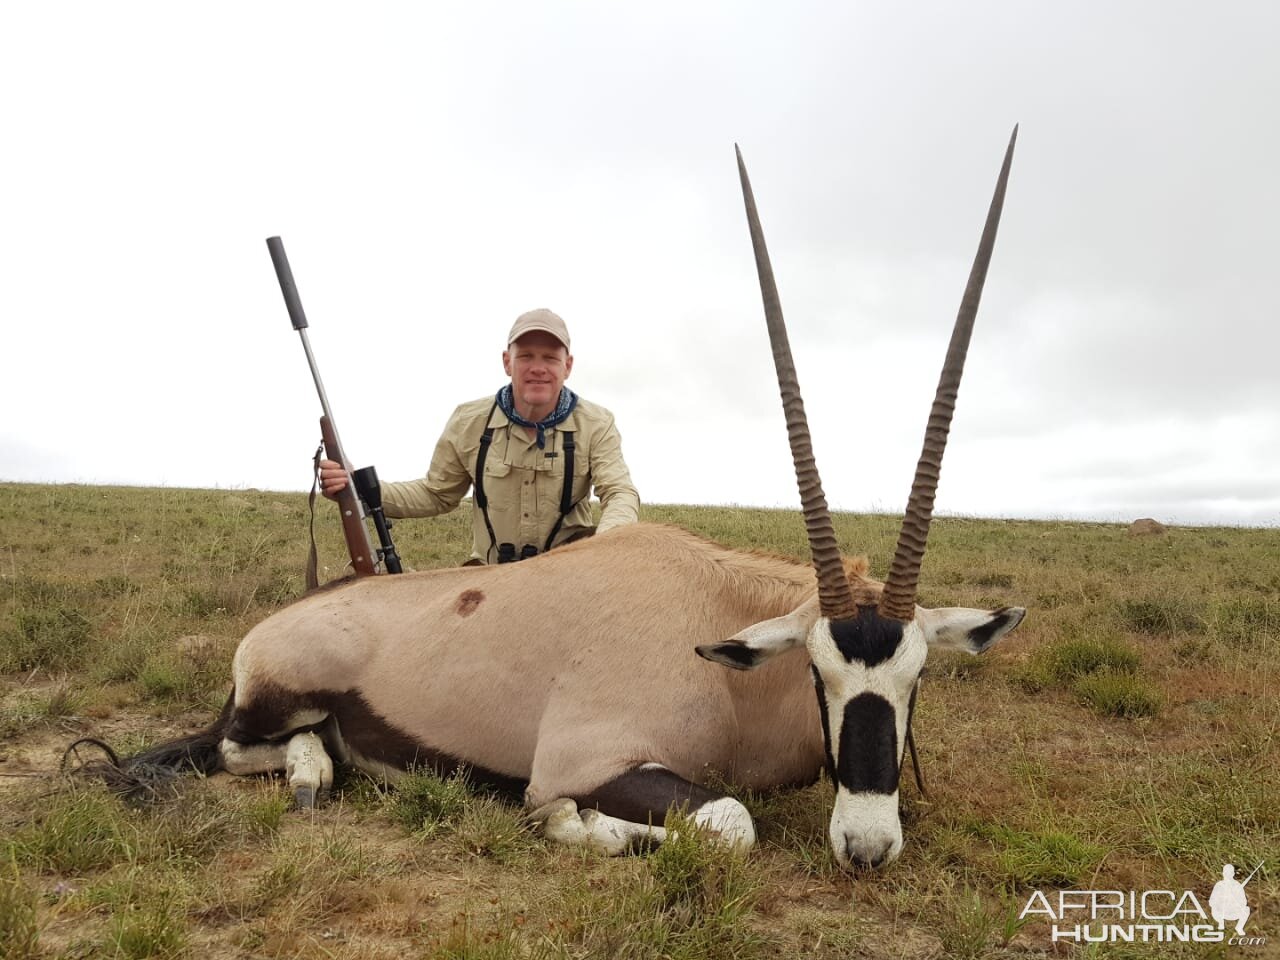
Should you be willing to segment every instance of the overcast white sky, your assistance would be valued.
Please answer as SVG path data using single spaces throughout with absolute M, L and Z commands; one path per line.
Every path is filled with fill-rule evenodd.
M 838 509 L 896 511 L 904 505 L 939 367 L 1010 129 L 1022 124 L 1011 183 L 938 495 L 939 514 L 1280 525 L 1280 330 L 1275 263 L 1280 212 L 1280 5 L 1272 2 L 968 3 L 242 3 L 7 3 L 0 11 L 0 114 L 5 144 L 0 201 L 0 480 L 305 489 L 319 410 L 302 350 L 288 320 L 263 239 L 282 235 L 311 325 L 310 334 L 349 457 L 391 481 L 421 475 L 451 408 L 499 387 L 504 334 L 518 312 L 544 305 L 564 315 L 574 338 L 574 389 L 616 412 L 632 474 L 645 501 L 798 505 L 734 164 L 733 143 L 742 145 L 770 246 L 827 494 Z

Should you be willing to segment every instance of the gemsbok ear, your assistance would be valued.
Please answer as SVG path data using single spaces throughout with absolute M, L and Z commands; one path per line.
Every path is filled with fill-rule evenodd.
M 754 624 L 740 631 L 724 642 L 701 645 L 695 648 L 698 655 L 708 660 L 741 670 L 751 670 L 777 655 L 804 644 L 814 617 L 805 615 L 808 608 L 816 604 L 806 604 L 797 610 L 783 616 Z
M 1021 607 L 1007 607 L 993 612 L 966 608 L 917 608 L 916 619 L 931 650 L 948 650 L 979 654 L 990 648 L 1020 623 L 1026 614 L 1026 609 Z

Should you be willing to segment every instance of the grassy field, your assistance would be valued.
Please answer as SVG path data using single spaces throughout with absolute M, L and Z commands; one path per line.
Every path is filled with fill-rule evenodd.
M 902 784 L 906 851 L 883 873 L 841 874 L 826 845 L 831 785 L 742 797 L 755 815 L 762 844 L 742 859 L 689 830 L 650 856 L 608 859 L 548 846 L 521 824 L 519 809 L 458 781 L 415 775 L 395 791 L 359 775 L 346 775 L 332 803 L 312 815 L 292 813 L 280 783 L 258 779 L 184 779 L 175 798 L 141 808 L 57 775 L 61 749 L 76 736 L 99 736 L 125 752 L 207 725 L 227 695 L 230 657 L 245 630 L 301 594 L 308 511 L 301 494 L 0 484 L 0 957 L 298 956 L 347 958 L 716 957 L 1280 956 L 1280 743 L 1280 530 L 1177 528 L 1142 538 L 1110 524 L 943 519 L 935 522 L 920 588 L 924 605 L 1028 606 L 1027 622 L 985 658 L 933 661 L 915 724 L 930 796 L 922 799 L 908 776 Z M 1250 934 L 1269 936 L 1267 946 L 1052 946 L 1044 921 L 1018 921 L 1034 889 L 1191 889 L 1204 903 L 1225 862 L 1247 869 L 1270 861 L 1249 886 Z M 678 524 L 729 545 L 807 557 L 803 526 L 795 512 L 649 506 L 643 519 Z M 470 523 L 463 515 L 397 524 L 397 543 L 405 562 L 420 570 L 465 559 Z M 896 540 L 897 517 L 838 515 L 835 526 L 846 551 L 866 554 L 882 576 Z M 319 536 L 326 579 L 339 575 L 346 560 L 331 505 L 322 506 Z

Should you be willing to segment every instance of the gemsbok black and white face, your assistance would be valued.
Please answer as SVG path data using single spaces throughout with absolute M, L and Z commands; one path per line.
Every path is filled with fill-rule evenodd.
M 923 609 L 914 603 L 942 459 L 972 329 L 995 240 L 1017 133 L 1014 127 L 945 360 L 891 570 L 881 591 L 867 581 L 851 583 L 841 558 L 811 446 L 808 428 L 773 272 L 745 166 L 739 153 L 739 170 L 771 344 L 818 585 L 817 596 L 788 615 L 753 625 L 723 642 L 698 647 L 699 655 L 738 669 L 753 669 L 771 657 L 804 643 L 811 661 L 824 734 L 828 771 L 837 792 L 828 835 L 841 866 L 879 866 L 895 859 L 903 845 L 897 789 L 916 696 L 929 647 L 943 647 L 980 653 L 1022 621 L 1026 610 Z
M 833 851 L 841 867 L 880 866 L 896 858 L 903 846 L 898 791 L 908 728 L 928 652 L 933 648 L 980 654 L 1018 625 L 1026 611 L 1015 606 L 991 612 L 963 608 L 918 609 L 908 624 L 880 616 L 874 604 L 859 606 L 855 617 L 833 620 L 820 615 L 816 598 L 790 614 L 751 626 L 722 643 L 697 648 L 702 657 L 739 669 L 754 669 L 775 656 L 804 645 L 811 663 L 824 736 L 828 775 L 836 790 L 829 831 Z

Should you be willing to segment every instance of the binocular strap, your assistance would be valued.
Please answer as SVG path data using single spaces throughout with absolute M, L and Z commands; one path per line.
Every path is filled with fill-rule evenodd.
M 556 536 L 559 532 L 566 516 L 578 504 L 572 500 L 572 492 L 576 445 L 573 431 L 563 431 L 564 477 L 561 494 L 559 515 L 543 547 L 543 552 L 549 551 Z M 476 462 L 474 484 L 474 498 L 482 513 L 490 541 L 490 552 L 497 552 L 496 536 L 487 510 L 488 500 L 483 487 L 484 468 L 495 427 L 489 424 L 497 404 L 496 399 L 486 421 L 486 427 L 481 437 Z

